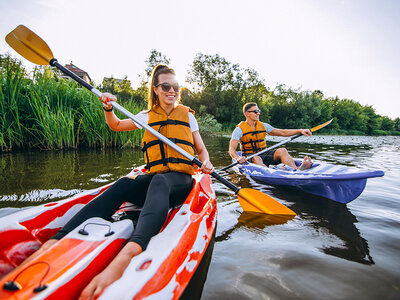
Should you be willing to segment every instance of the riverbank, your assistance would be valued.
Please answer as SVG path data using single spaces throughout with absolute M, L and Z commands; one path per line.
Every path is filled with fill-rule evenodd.
M 394 131 L 376 130 L 371 134 L 366 134 L 360 131 L 352 130 L 336 130 L 326 129 L 322 129 L 317 132 L 313 133 L 313 135 L 339 136 L 358 136 L 363 137 L 372 136 L 370 137 L 377 136 L 400 136 L 400 131 Z M 218 135 L 231 135 L 234 129 L 234 126 L 232 129 L 224 127 L 222 131 L 216 132 L 211 132 L 211 134 Z M 269 139 L 269 137 L 266 138 Z
M 75 82 L 60 78 L 54 70 L 48 67 L 37 67 L 29 76 L 20 61 L 6 55 L 0 55 L 0 153 L 24 149 L 52 150 L 86 148 L 135 148 L 140 146 L 143 131 L 117 132 L 111 131 L 105 122 L 101 102 L 96 96 L 78 86 Z M 268 101 L 258 103 L 263 112 L 261 119 L 278 128 L 306 128 L 315 126 L 333 118 L 333 122 L 326 128 L 321 129 L 317 134 L 342 135 L 400 135 L 400 119 L 393 120 L 377 115 L 371 107 L 364 107 L 352 101 L 325 99 L 319 94 L 304 92 L 299 93 L 291 91 L 291 97 L 283 98 L 272 91 L 264 90 L 253 96 L 268 97 Z M 232 90 L 221 98 L 220 91 L 210 91 L 206 89 L 195 93 L 189 93 L 187 89 L 182 89 L 182 103 L 195 109 L 201 134 L 230 134 L 242 118 L 241 109 L 244 100 L 237 101 L 238 91 Z M 120 91 L 119 103 L 129 111 L 135 114 L 146 108 L 145 85 L 142 85 L 139 97 L 122 97 L 123 91 Z M 314 111 L 304 118 L 304 114 L 298 115 L 298 105 L 312 102 Z M 323 105 L 328 105 L 329 109 L 323 113 Z M 126 117 L 116 112 L 118 118 Z M 210 103 L 204 101 L 205 94 Z M 218 99 L 225 102 L 217 104 Z M 103 90 L 100 85 L 98 90 Z

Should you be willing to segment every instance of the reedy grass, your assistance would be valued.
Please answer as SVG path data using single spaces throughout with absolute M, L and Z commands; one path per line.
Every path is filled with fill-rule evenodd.
M 21 63 L 16 61 L 8 60 L 4 60 L 0 56 L 0 126 L 0 149 L 9 150 L 15 145 L 16 147 L 23 145 L 25 139 L 23 126 L 20 121 L 20 110 L 21 106 L 17 105 L 26 84 L 25 71 Z
M 108 126 L 104 120 L 104 112 L 96 96 L 93 96 L 91 100 L 85 102 L 81 109 L 82 116 L 79 127 L 79 135 L 81 136 L 81 140 L 85 141 L 87 145 L 92 148 L 103 147 L 134 147 L 139 145 L 142 137 L 142 131 L 138 130 L 125 132 L 114 132 L 109 129 Z M 128 110 L 134 113 L 140 112 L 140 108 L 136 105 L 128 102 L 128 103 L 121 104 Z M 126 118 L 125 116 L 117 112 L 114 113 L 121 119 Z
M 35 69 L 30 79 L 20 62 L 8 56 L 0 56 L 0 151 L 8 151 L 16 149 L 36 148 L 49 150 L 60 149 L 75 149 L 79 147 L 101 148 L 106 147 L 138 147 L 143 133 L 139 130 L 127 132 L 114 132 L 109 129 L 105 121 L 101 101 L 88 91 L 79 87 L 75 82 L 57 78 L 51 68 L 45 67 L 39 67 Z M 139 112 L 141 108 L 131 102 L 120 104 L 133 113 Z M 118 115 L 122 119 L 126 117 Z

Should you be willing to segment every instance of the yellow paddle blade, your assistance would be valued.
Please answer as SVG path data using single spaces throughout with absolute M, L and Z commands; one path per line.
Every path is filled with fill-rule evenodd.
M 330 120 L 324 123 L 319 125 L 312 128 L 311 127 L 311 132 L 314 132 L 326 126 L 331 123 L 333 119 Z
M 240 204 L 244 211 L 259 212 L 274 215 L 279 215 L 296 216 L 296 213 L 280 203 L 271 197 L 257 190 L 248 188 L 241 188 L 237 194 L 238 199 Z
M 53 59 L 53 55 L 50 49 L 46 43 L 38 36 L 29 29 L 23 25 L 20 25 L 17 27 L 6 36 L 6 42 L 17 52 L 25 58 L 33 63 L 40 65 L 49 65 L 50 60 Z

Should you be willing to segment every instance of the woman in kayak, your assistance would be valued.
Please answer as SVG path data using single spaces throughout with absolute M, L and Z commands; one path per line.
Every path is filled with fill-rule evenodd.
M 255 102 L 245 103 L 243 107 L 243 113 L 247 119 L 238 124 L 232 134 L 229 146 L 229 153 L 231 157 L 240 163 L 246 163 L 246 156 L 254 154 L 266 148 L 266 144 L 265 139 L 266 135 L 289 137 L 300 133 L 307 136 L 313 135 L 309 129 L 277 129 L 266 123 L 258 121 L 261 111 Z M 302 170 L 310 168 L 312 164 L 311 157 L 305 156 L 301 165 L 297 166 L 292 158 L 285 148 L 279 148 L 277 149 L 273 149 L 251 159 L 253 163 L 264 166 L 275 165 L 282 163 L 292 168 Z M 238 155 L 236 150 L 240 142 L 242 152 L 242 156 Z
M 42 246 L 34 255 L 41 250 L 45 250 L 83 222 L 92 217 L 110 218 L 123 202 L 130 202 L 143 207 L 134 231 L 129 241 L 104 271 L 97 275 L 82 292 L 81 298 L 88 299 L 97 298 L 108 285 L 120 278 L 133 257 L 139 254 L 145 250 L 151 238 L 159 232 L 167 217 L 169 208 L 183 203 L 192 189 L 194 169 L 193 163 L 146 131 L 143 136 L 142 149 L 145 153 L 146 173 L 133 178 L 123 177 L 116 182 L 108 189 L 85 206 L 51 239 Z M 202 164 L 201 171 L 205 173 L 212 173 L 214 168 L 209 159 L 209 155 L 199 133 L 197 122 L 191 109 L 180 104 L 180 88 L 175 78 L 175 70 L 163 65 L 157 65 L 153 71 L 148 99 L 148 110 L 138 114 L 137 117 L 171 140 L 193 156 L 195 149 Z M 141 127 L 129 119 L 120 120 L 113 112 L 113 107 L 109 101 L 117 101 L 116 97 L 108 93 L 104 93 L 101 97 L 107 124 L 113 131 L 122 131 L 135 130 Z

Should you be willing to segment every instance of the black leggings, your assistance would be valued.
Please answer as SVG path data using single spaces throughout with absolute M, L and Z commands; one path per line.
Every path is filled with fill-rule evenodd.
M 137 224 L 130 240 L 140 245 L 144 252 L 150 239 L 160 231 L 167 217 L 169 208 L 183 203 L 192 189 L 193 181 L 191 175 L 177 172 L 170 172 L 154 175 L 140 175 L 133 179 L 126 177 L 121 178 L 105 191 L 82 208 L 52 239 L 60 239 L 78 226 L 86 220 L 92 217 L 100 217 L 108 220 L 118 209 L 122 203 L 129 202 L 142 207 Z

